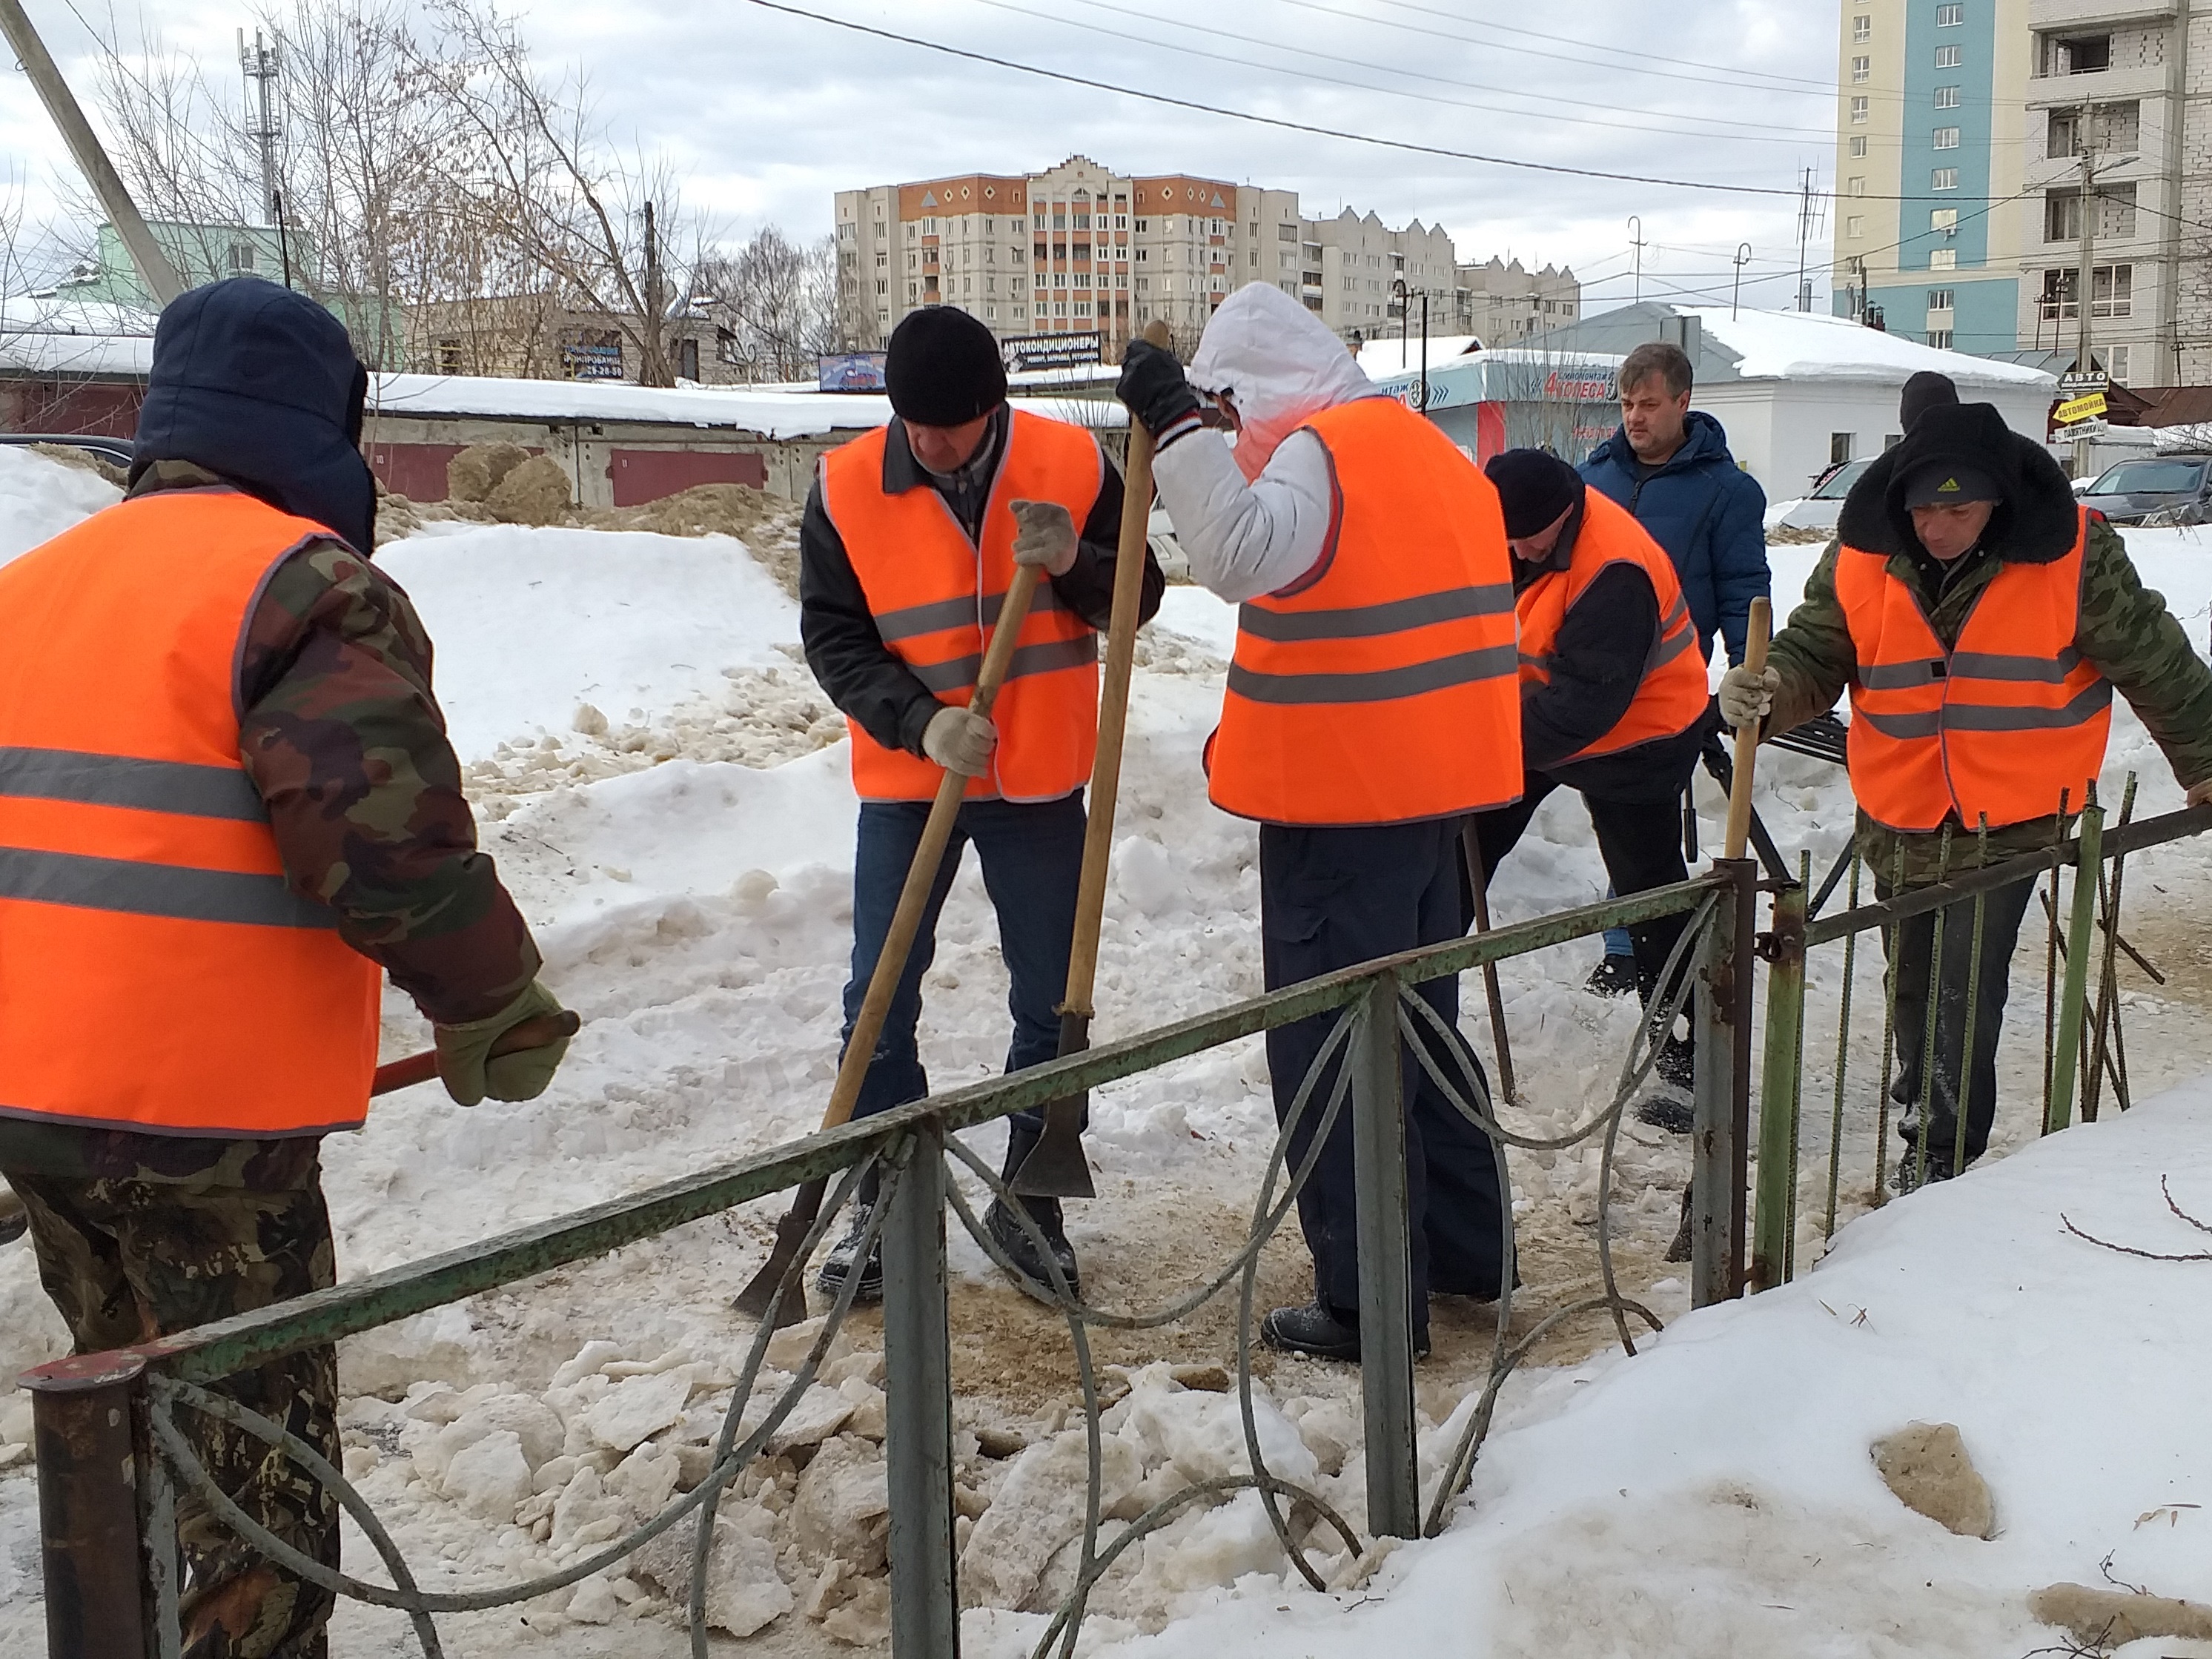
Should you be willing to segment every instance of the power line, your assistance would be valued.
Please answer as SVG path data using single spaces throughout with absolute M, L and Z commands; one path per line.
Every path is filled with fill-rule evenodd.
M 1795 198 L 1799 192 L 1794 188 L 1681 179 L 1506 157 L 1391 138 L 1206 104 L 1197 100 L 1120 85 L 839 18 L 775 0 L 748 0 L 756 6 L 854 33 L 1060 82 L 1224 118 L 1412 153 L 1544 173 L 1735 195 Z
M 1684 123 L 1755 129 L 1748 133 L 1697 133 L 1687 135 L 1727 140 L 1794 143 L 1785 133 L 1829 138 L 1830 129 L 1777 127 L 1776 124 L 1735 121 L 1728 118 L 1637 108 L 1546 93 L 1526 92 L 1362 60 L 1277 42 L 1265 42 L 1270 49 L 1380 73 L 1498 94 L 1645 117 L 1665 125 L 1655 127 L 1633 123 L 1545 114 L 1549 118 L 1621 131 L 1684 132 Z M 1289 74 L 1325 83 L 1525 118 L 1532 112 L 1455 99 L 1378 87 L 1231 55 L 1192 49 L 1190 54 L 1273 74 Z M 1078 0 L 1078 3 L 1131 18 L 1221 39 L 1249 40 L 1249 36 L 1115 4 L 1109 0 Z M 1127 32 L 1077 21 L 1003 0 L 976 0 L 979 4 L 1147 46 L 1159 44 Z

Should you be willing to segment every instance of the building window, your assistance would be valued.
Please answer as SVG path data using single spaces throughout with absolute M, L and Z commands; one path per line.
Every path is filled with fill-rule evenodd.
M 2112 35 L 2106 34 L 2082 36 L 2044 35 L 2040 40 L 2040 72 L 2047 77 L 2104 71 L 2112 66 Z
M 1960 131 L 1957 126 L 1934 128 L 1931 141 L 1931 148 L 1937 150 L 1954 149 L 1960 146 Z
M 1930 251 L 1929 269 L 1936 270 L 1955 270 L 1957 263 L 1957 253 L 1954 248 L 1940 248 Z
M 1851 137 L 1849 140 L 1849 156 L 1852 159 L 1865 159 L 1869 153 L 1869 140 L 1864 135 Z
M 1863 197 L 1866 193 L 1864 176 L 1853 175 L 1846 182 L 1845 195 L 1851 197 Z
M 464 358 L 462 342 L 459 337 L 445 337 L 438 340 L 436 352 L 439 371 L 443 374 L 458 375 L 463 372 Z
M 233 243 L 228 248 L 228 269 L 234 273 L 252 272 L 255 269 L 255 250 L 250 243 Z
M 1871 15 L 1867 14 L 1854 15 L 1852 37 L 1854 43 L 1863 44 L 1869 41 L 1871 33 Z
M 1928 329 L 1925 335 L 1926 343 L 1932 348 L 1948 349 L 1953 346 L 1954 332 L 1951 329 Z
M 1865 124 L 1869 118 L 1869 98 L 1864 95 L 1856 95 L 1850 99 L 1849 118 L 1852 124 Z
M 2136 186 L 2133 182 L 2104 185 L 2097 192 L 2098 210 L 2094 229 L 2099 237 L 2124 239 L 2136 235 Z M 2046 191 L 2045 241 L 2068 241 L 2079 240 L 2083 229 L 2079 188 Z
M 1930 210 L 1930 231 L 1943 232 L 1948 237 L 1955 236 L 1959 220 L 1959 210 L 1955 209 L 1940 209 Z
M 1851 79 L 1856 83 L 1865 82 L 1870 79 L 1870 57 L 1861 55 L 1853 57 L 1851 60 Z
M 1864 234 L 1864 221 L 1862 216 L 1850 216 L 1846 218 L 1845 226 L 1846 239 L 1856 240 L 1863 238 Z
M 2092 284 L 2092 318 L 2124 318 L 2131 316 L 2132 264 L 2118 264 L 2094 268 Z
M 697 381 L 700 377 L 700 353 L 699 342 L 696 337 L 686 337 L 677 342 L 678 349 L 677 373 L 679 378 Z
M 1931 189 L 1935 191 L 1952 191 L 1959 188 L 1959 169 L 1954 167 L 1932 169 L 1931 176 Z
M 1962 67 L 1962 48 L 1956 45 L 1938 46 L 1935 50 L 1934 67 L 1940 70 Z
M 1963 25 L 1963 3 L 1945 3 L 1937 5 L 1936 9 L 1936 26 L 1939 27 L 1960 27 Z
M 1927 291 L 1927 309 L 1930 312 L 1952 312 L 1954 307 L 1954 290 L 1948 288 L 1939 289 L 1931 289 Z
M 1960 88 L 1958 85 L 1939 86 L 1934 91 L 1934 107 L 1940 110 L 1956 109 L 1960 106 Z
M 2131 347 L 2123 344 L 2106 348 L 2106 357 L 2109 378 L 2117 383 L 2127 384 L 2130 378 Z
M 1297 240 L 1298 228 L 1295 223 L 1285 222 L 1277 225 L 1277 237 L 1279 241 L 1293 242 Z
M 1830 441 L 1830 465 L 1840 465 L 1847 463 L 1853 459 L 1854 434 L 1848 432 L 1832 432 Z

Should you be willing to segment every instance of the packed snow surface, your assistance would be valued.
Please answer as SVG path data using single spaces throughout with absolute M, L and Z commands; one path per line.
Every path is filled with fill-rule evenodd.
M 120 492 L 90 470 L 65 465 L 18 445 L 0 445 L 0 564 L 11 560 L 120 499 Z
M 2083 1243 L 2058 1221 L 2153 1251 L 2197 1248 L 2157 1190 L 2211 1218 L 2209 1023 L 2185 996 L 2125 993 L 2137 1097 L 2185 1085 L 2120 1120 L 2035 1142 L 2041 987 L 2022 965 L 2003 1046 L 1999 1159 L 1863 1220 L 1872 1170 L 1880 961 L 1858 955 L 1839 1235 L 1824 1261 L 1820 1218 L 1841 951 L 1813 953 L 1806 1087 L 1797 1285 L 1680 1320 L 1637 1358 L 1530 1370 L 1510 1384 L 1470 1499 L 1444 1538 L 1400 1549 L 1375 1577 L 1319 1533 L 1308 1546 L 1343 1594 L 1300 1589 L 1251 1498 L 1195 1508 L 1128 1556 L 1100 1590 L 1084 1651 L 1212 1659 L 1410 1650 L 1495 1655 L 2019 1655 L 2057 1639 L 2023 1611 L 2029 1589 L 2112 1572 L 2163 1594 L 2212 1598 L 2212 1440 L 2201 1408 L 2211 1266 L 2142 1261 Z M 561 530 L 443 527 L 385 550 L 438 642 L 438 678 L 493 852 L 545 951 L 547 979 L 587 1023 L 545 1097 L 459 1110 L 433 1086 L 392 1096 L 324 1154 L 342 1274 L 356 1277 L 640 1188 L 809 1131 L 829 1093 L 849 939 L 854 805 L 840 722 L 796 659 L 794 610 L 735 541 Z M 746 1335 L 726 1302 L 758 1259 L 775 1206 L 763 1204 L 345 1344 L 346 1465 L 433 1583 L 489 1584 L 577 1559 L 696 1479 Z M 1137 678 L 1098 989 L 1102 1036 L 1217 1008 L 1259 988 L 1255 830 L 1205 802 L 1199 752 L 1216 715 L 1234 613 L 1195 588 L 1171 589 Z M 715 1535 L 710 1613 L 781 1656 L 875 1642 L 884 1611 L 881 1337 L 857 1322 Z M 1070 1229 L 1102 1300 L 1141 1309 L 1229 1255 L 1273 1137 L 1264 1059 L 1251 1039 L 1097 1092 L 1090 1144 L 1102 1197 L 1071 1211 Z M 1020 1380 L 1032 1355 L 977 1249 L 956 1236 L 956 1344 L 985 1345 L 956 1447 L 970 1656 L 1025 1654 L 1069 1583 L 1082 1436 L 1050 1390 Z M 1532 1133 L 1559 1133 L 1608 1097 L 1633 1013 L 1581 991 L 1595 946 L 1583 941 L 1515 960 L 1501 977 Z M 1242 1466 L 1242 1431 L 1224 1395 L 1136 1364 L 1109 1419 L 1106 1474 L 1116 1514 Z M 445 1621 L 451 1652 L 679 1655 L 665 1553 L 524 1609 Z M 926 985 L 921 1047 L 938 1088 L 988 1077 L 1003 1059 L 1006 983 L 992 913 L 971 858 L 954 884 Z M 1258 1388 L 1267 1455 L 1358 1523 L 1364 1508 L 1356 1377 L 1341 1367 L 1283 1363 Z M 1996 1539 L 1958 1540 L 1902 1509 L 1874 1477 L 1868 1443 L 1915 1419 L 1956 1423 L 1996 1495 Z M 1492 888 L 1504 924 L 1595 899 L 1605 878 L 1577 801 L 1547 802 Z M 0 1652 L 35 1651 L 40 1619 L 24 1401 L 0 1394 Z M 1851 823 L 1841 773 L 1808 757 L 1766 751 L 1758 805 L 1783 847 L 1832 858 Z M 1615 1238 L 1649 1265 L 1672 1231 L 1686 1160 L 1680 1142 L 1632 1125 L 1615 1163 Z M 1556 1234 L 1586 1257 L 1601 1170 L 1581 1148 L 1513 1162 L 1530 1251 Z M 113 498 L 92 476 L 0 448 L 0 523 L 57 528 Z M 2170 926 L 2212 896 L 2212 856 L 2185 842 L 2130 862 L 2131 927 Z M 0 1251 L 0 1376 L 60 1352 L 62 1333 L 21 1247 Z M 2138 562 L 2201 642 L 2212 599 L 2205 532 L 2129 532 Z M 2142 773 L 2141 815 L 2171 809 L 2180 795 L 2139 723 L 2118 715 L 2104 788 Z M 1441 1352 L 1422 1380 L 1423 1468 L 1433 1481 L 1468 1407 Z M 341 1659 L 407 1651 L 400 1622 L 349 1605 L 336 1626 Z M 1778 609 L 1785 616 L 1820 549 L 1773 549 Z M 386 1000 L 386 1051 L 420 1047 L 428 1032 L 398 995 Z M 1647 1272 L 1645 1300 L 1669 1319 L 1686 1311 L 1682 1281 Z M 1528 1318 L 1566 1298 L 1532 1253 Z M 775 1385 L 797 1364 L 788 1343 L 769 1355 Z M 1490 1041 L 1471 981 L 1469 1034 Z

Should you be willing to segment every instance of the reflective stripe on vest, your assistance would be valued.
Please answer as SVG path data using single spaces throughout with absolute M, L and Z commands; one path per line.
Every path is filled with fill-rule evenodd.
M 0 1114 L 177 1134 L 246 1136 L 313 1133 L 362 1122 L 377 1050 L 380 973 L 338 938 L 334 911 L 289 888 L 266 810 L 241 761 L 234 682 L 240 639 L 269 573 L 298 545 L 331 532 L 233 490 L 166 492 L 119 503 L 0 570 Z
M 1521 679 L 1526 684 L 1548 684 L 1558 635 L 1572 609 L 1601 573 L 1613 563 L 1632 563 L 1644 570 L 1652 586 L 1660 618 L 1635 696 L 1610 731 L 1560 764 L 1616 753 L 1638 744 L 1682 734 L 1702 719 L 1709 705 L 1708 677 L 1673 561 L 1633 517 L 1607 497 L 1593 490 L 1585 492 L 1583 517 L 1565 570 L 1547 571 L 1523 590 L 1518 599 Z
M 969 539 L 937 491 L 926 483 L 892 496 L 881 485 L 888 428 L 874 431 L 823 458 L 823 502 L 842 539 L 884 643 L 939 700 L 957 706 L 968 702 L 1012 575 L 1015 526 L 1009 503 L 1017 499 L 1058 501 L 1080 528 L 1087 520 L 1102 483 L 1103 458 L 1084 428 L 1014 410 L 982 518 L 980 547 Z M 968 799 L 997 796 L 1018 802 L 1060 799 L 1088 781 L 1096 748 L 1097 636 L 1086 623 L 1064 607 L 1047 580 L 1039 584 L 992 717 L 1000 734 L 991 773 L 969 781 Z M 863 799 L 917 800 L 933 798 L 943 773 L 932 762 L 879 744 L 849 718 L 854 786 Z
M 1976 598 L 1954 649 L 1945 652 L 1911 588 L 1889 573 L 1887 556 L 1845 546 L 1837 555 L 1835 589 L 1849 624 L 1856 659 L 1848 749 L 1854 792 L 1870 818 L 1896 830 L 1931 832 L 1952 815 L 1971 831 L 1984 815 L 1992 829 L 2053 816 L 2063 798 L 2078 809 L 2101 768 L 2109 732 L 2112 687 L 2075 648 L 2087 520 L 2082 514 L 2074 547 L 2062 559 L 2042 564 L 2004 562 Z
M 1308 423 L 1329 455 L 1335 499 L 1332 534 L 1316 571 L 1289 589 L 1243 605 L 1218 729 L 1210 746 L 1210 796 L 1224 811 L 1265 822 L 1320 827 L 1410 822 L 1468 812 L 1517 799 L 1522 783 L 1513 600 L 1502 518 L 1493 487 L 1437 428 L 1393 399 L 1376 398 L 1325 410 Z

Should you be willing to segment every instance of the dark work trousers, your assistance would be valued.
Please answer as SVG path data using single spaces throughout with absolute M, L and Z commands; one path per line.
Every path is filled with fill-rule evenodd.
M 853 1114 L 863 1118 L 927 1096 L 930 1088 L 915 1041 L 923 977 L 933 960 L 937 921 L 967 844 L 974 844 L 999 923 L 1001 952 L 1009 973 L 1013 1030 L 1005 1066 L 1009 1073 L 1055 1059 L 1073 938 L 1085 827 L 1083 793 L 1079 791 L 1054 801 L 1030 804 L 974 799 L 963 804 Z M 844 994 L 842 1043 L 848 1041 L 929 812 L 929 802 L 864 802 L 860 808 L 855 866 L 852 970 Z M 1024 1110 L 1010 1121 L 1010 1169 L 1042 1131 L 1042 1113 Z
M 1679 797 L 1651 802 L 1628 802 L 1584 794 L 1583 798 L 1614 892 L 1626 896 L 1688 879 L 1682 843 Z M 1532 771 L 1525 774 L 1523 795 L 1518 802 L 1480 815 L 1473 821 L 1486 881 L 1517 842 L 1542 802 L 1560 785 L 1547 775 Z M 1687 916 L 1678 914 L 1632 926 L 1627 930 L 1638 963 L 1639 987 L 1647 999 L 1653 994 L 1667 960 L 1686 924 Z M 1468 926 L 1473 922 L 1472 893 L 1462 884 L 1462 915 Z
M 1279 988 L 1393 953 L 1460 937 L 1457 867 L 1461 819 L 1363 828 L 1261 827 L 1261 863 L 1264 979 L 1267 988 Z M 1490 1139 L 1468 1121 L 1428 1076 L 1411 1043 L 1406 1045 L 1403 1069 L 1414 1325 L 1417 1335 L 1425 1333 L 1431 1291 L 1494 1298 L 1499 1291 L 1504 1253 L 1497 1172 Z M 1352 1103 L 1347 1097 L 1298 1201 L 1301 1225 L 1314 1260 L 1316 1298 L 1340 1319 L 1356 1321 L 1359 1296 Z M 1269 1031 L 1267 1048 L 1277 1118 L 1285 1121 L 1335 1020 L 1331 1013 Z M 1425 1041 L 1447 1078 L 1479 1065 L 1457 1031 L 1458 984 L 1448 975 L 1419 987 L 1419 993 L 1455 1035 L 1449 1048 L 1420 1021 Z M 1318 1078 L 1288 1152 L 1291 1170 L 1303 1160 L 1334 1083 L 1339 1060 Z
M 2035 884 L 2031 879 L 1994 890 L 1986 895 L 1969 1088 L 1966 1159 L 1970 1163 L 1984 1152 L 1994 1118 L 1996 1095 L 1996 1054 L 2008 993 L 2010 964 Z M 1948 1170 L 1956 1144 L 1958 1081 L 1973 959 L 1973 900 L 1966 899 L 1945 906 L 1936 1036 L 1936 1084 L 1933 1109 L 1911 1115 L 1929 1121 L 1929 1158 Z M 1926 1043 L 1929 972 L 1934 951 L 1936 914 L 1931 911 L 1899 923 L 1890 959 L 1898 1066 L 1891 1098 L 1905 1109 L 1923 1100 L 1922 1068 Z M 1916 1128 L 1899 1115 L 1899 1133 L 1917 1146 Z M 1891 896 L 1885 884 L 1877 883 L 1877 898 Z

